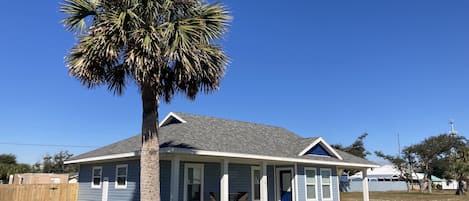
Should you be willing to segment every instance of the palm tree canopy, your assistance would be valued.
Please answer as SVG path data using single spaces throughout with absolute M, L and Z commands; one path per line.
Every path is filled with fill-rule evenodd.
M 78 42 L 66 57 L 69 73 L 80 80 L 82 84 L 88 87 L 107 85 L 108 89 L 118 95 L 122 94 L 129 81 L 133 81 L 140 87 L 150 87 L 155 91 L 155 95 L 169 102 L 176 92 L 181 92 L 187 95 L 190 99 L 194 99 L 198 91 L 211 92 L 219 87 L 228 59 L 221 47 L 215 43 L 223 36 L 227 29 L 230 17 L 226 8 L 219 4 L 206 4 L 198 0 L 65 0 L 60 10 L 68 16 L 62 21 L 67 30 L 75 32 L 78 38 Z

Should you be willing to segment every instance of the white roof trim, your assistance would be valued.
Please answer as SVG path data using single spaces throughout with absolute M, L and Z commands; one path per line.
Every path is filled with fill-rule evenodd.
M 159 149 L 161 153 L 175 153 L 190 154 L 208 156 L 228 157 L 237 158 L 254 159 L 263 160 L 278 161 L 298 163 L 320 164 L 327 165 L 333 165 L 350 167 L 354 167 L 373 168 L 379 167 L 379 165 L 368 164 L 354 163 L 342 162 L 326 161 L 309 159 L 293 158 L 281 157 L 269 156 L 249 154 L 245 154 L 225 152 L 208 151 L 202 150 L 193 150 L 181 148 L 169 147 Z
M 302 156 L 304 155 L 311 149 L 318 144 L 324 145 L 329 153 L 330 153 L 336 157 L 340 160 L 343 160 L 343 158 L 321 137 L 318 137 L 317 139 L 302 151 L 298 154 L 298 156 Z
M 130 152 L 128 153 L 114 154 L 101 156 L 85 158 L 81 159 L 72 160 L 64 161 L 64 164 L 68 164 L 81 163 L 95 161 L 108 160 L 122 158 L 133 157 L 141 155 L 137 152 Z
M 159 127 L 161 127 L 163 125 L 172 117 L 176 119 L 182 123 L 186 123 L 186 121 L 174 113 L 172 112 L 171 112 L 167 114 L 164 119 L 160 122 Z
M 327 161 L 307 159 L 282 157 L 268 156 L 249 154 L 245 154 L 225 152 L 208 151 L 200 150 L 193 150 L 181 148 L 170 147 L 160 148 L 160 153 L 174 153 L 189 154 L 205 156 L 229 157 L 233 158 L 237 158 L 254 159 L 261 160 L 278 161 L 298 163 L 318 164 L 329 165 L 333 165 L 349 167 L 375 168 L 380 167 L 379 165 L 367 164 L 355 163 L 341 162 Z M 129 157 L 140 156 L 140 152 L 131 152 L 127 153 L 109 155 L 79 159 L 75 160 L 65 161 L 64 164 L 68 164 L 88 162 L 106 160 L 122 158 Z

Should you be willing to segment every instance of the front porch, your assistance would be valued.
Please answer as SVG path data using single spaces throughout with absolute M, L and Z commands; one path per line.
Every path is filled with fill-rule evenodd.
M 165 182 L 162 177 L 162 200 L 175 201 L 289 201 L 314 201 L 331 200 L 336 201 L 340 200 L 338 169 L 343 167 L 331 165 L 289 162 L 269 160 L 265 160 L 219 157 L 209 157 L 205 156 L 168 154 L 162 158 L 162 162 L 161 175 L 169 174 L 169 182 Z M 363 194 L 363 200 L 369 200 L 368 191 L 365 190 Z M 367 180 L 363 180 L 364 189 L 367 189 L 368 185 Z M 170 184 L 168 189 L 164 184 Z M 164 189 L 167 189 L 166 194 Z

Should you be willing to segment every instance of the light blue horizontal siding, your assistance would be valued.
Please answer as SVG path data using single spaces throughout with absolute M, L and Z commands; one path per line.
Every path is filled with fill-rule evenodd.
M 298 193 L 298 197 L 299 201 L 304 201 L 306 200 L 306 196 L 305 179 L 304 166 L 300 164 L 298 164 L 297 167 L 297 173 Z
M 251 187 L 251 165 L 239 164 L 229 164 L 229 191 L 230 195 L 232 195 L 239 192 L 247 192 L 248 194 L 248 198 L 250 201 L 252 196 Z
M 102 196 L 102 188 L 96 189 L 91 187 L 92 168 L 96 166 L 102 166 L 102 178 L 107 177 L 109 178 L 108 196 L 108 201 L 140 201 L 140 160 L 127 160 L 129 161 L 112 162 L 108 163 L 86 164 L 79 165 L 79 186 L 78 201 L 100 201 Z M 162 201 L 169 201 L 170 190 L 169 186 L 170 179 L 171 165 L 170 161 L 160 161 L 161 189 L 161 197 Z M 127 183 L 127 188 L 123 189 L 116 189 L 115 187 L 116 165 L 128 164 Z
M 275 181 L 274 177 L 275 175 L 274 166 L 267 166 L 267 177 L 268 195 L 268 200 L 271 201 L 275 201 Z
M 171 183 L 170 185 L 171 177 L 171 161 L 160 161 L 160 188 L 161 186 L 160 191 L 161 201 L 170 201 L 171 189 L 170 190 Z

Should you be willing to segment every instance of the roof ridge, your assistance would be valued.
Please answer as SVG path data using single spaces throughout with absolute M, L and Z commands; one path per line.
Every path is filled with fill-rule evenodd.
M 266 127 L 270 127 L 275 128 L 282 129 L 297 136 L 297 137 L 302 138 L 302 137 L 286 128 L 280 126 L 265 124 L 266 123 L 251 122 L 243 120 L 230 119 L 228 118 L 211 116 L 207 115 L 195 114 L 191 113 L 179 112 L 171 112 L 173 113 L 179 116 L 179 115 L 186 115 L 198 117 L 208 118 L 235 122 L 247 124 L 262 126 Z M 184 119 L 182 116 L 180 116 L 180 117 Z

